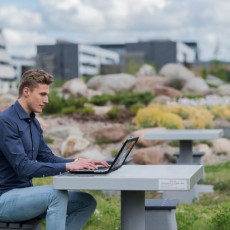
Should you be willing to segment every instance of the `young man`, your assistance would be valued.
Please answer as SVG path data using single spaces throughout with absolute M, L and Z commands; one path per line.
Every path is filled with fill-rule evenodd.
M 34 113 L 40 113 L 48 102 L 49 86 L 53 81 L 53 77 L 42 70 L 28 70 L 22 76 L 19 87 L 19 97 L 15 104 L 4 111 L 0 114 L 0 211 L 0 221 L 22 221 L 31 219 L 37 217 L 45 216 L 47 229 L 48 230 L 81 229 L 93 213 L 96 207 L 96 201 L 92 196 L 86 193 L 70 191 L 64 191 L 54 190 L 52 186 L 32 186 L 32 177 L 53 176 L 70 170 L 89 169 L 95 169 L 97 164 L 101 164 L 108 167 L 108 165 L 105 161 L 82 159 L 66 159 L 55 156 L 45 142 L 40 125 Z

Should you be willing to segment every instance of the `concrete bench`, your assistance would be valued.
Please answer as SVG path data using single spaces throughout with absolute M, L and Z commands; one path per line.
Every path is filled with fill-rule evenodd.
M 145 230 L 151 230 L 155 229 L 160 230 L 177 230 L 177 224 L 176 219 L 175 210 L 179 202 L 179 200 L 175 199 L 146 199 L 145 202 Z
M 193 152 L 192 154 L 193 160 L 193 164 L 199 165 L 203 165 L 203 157 L 205 154 L 205 152 L 201 152 L 197 151 L 198 152 Z M 179 152 L 175 152 L 174 154 L 175 158 L 176 156 L 178 160 L 180 156 L 180 153 Z M 205 179 L 205 172 L 203 167 L 203 175 L 201 181 L 204 181 Z
M 14 230 L 18 229 L 23 230 L 42 230 L 42 226 L 41 219 L 36 218 L 31 220 L 20 222 L 0 222 L 0 230 Z
M 198 164 L 203 165 L 203 157 L 205 154 L 205 152 L 194 152 L 192 153 L 193 161 L 194 164 Z M 179 152 L 175 152 L 174 155 L 175 157 L 179 158 L 180 154 Z

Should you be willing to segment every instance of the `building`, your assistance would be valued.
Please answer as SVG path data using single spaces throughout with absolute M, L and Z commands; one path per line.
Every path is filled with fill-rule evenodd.
M 99 46 L 109 50 L 117 52 L 121 55 L 121 68 L 123 72 L 126 66 L 129 61 L 133 60 L 139 64 L 150 63 L 155 65 L 158 70 L 164 65 L 168 63 L 181 63 L 187 65 L 194 63 L 198 60 L 198 51 L 196 43 L 188 43 L 186 44 L 182 42 L 176 42 L 168 40 L 152 40 L 148 41 L 141 41 L 133 43 L 119 44 L 100 44 Z
M 19 82 L 23 73 L 24 72 L 29 69 L 34 68 L 36 63 L 35 64 L 35 60 L 34 58 L 30 58 L 18 57 L 13 56 L 11 59 L 11 63 L 14 69 L 15 69 L 16 75 L 16 81 Z
M 71 79 L 75 77 L 86 76 L 91 76 L 96 75 L 100 73 L 100 69 L 102 65 L 119 65 L 120 60 L 119 56 L 116 52 L 104 49 L 96 46 L 91 45 L 77 44 L 68 42 L 58 41 L 53 45 L 38 45 L 37 50 L 36 67 L 43 69 L 52 74 L 57 78 Z
M 1 24 L 0 27 L 0 93 L 6 93 L 12 87 L 14 83 L 15 85 L 16 75 L 15 71 L 13 67 L 10 63 L 11 63 L 11 59 L 10 56 L 7 51 L 6 48 L 5 40 L 3 36 L 2 29 Z

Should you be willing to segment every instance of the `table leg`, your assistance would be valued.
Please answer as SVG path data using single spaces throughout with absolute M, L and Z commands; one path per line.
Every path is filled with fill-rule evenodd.
M 179 156 L 178 163 L 183 164 L 193 164 L 192 147 L 192 140 L 180 140 L 180 148 L 179 150 L 180 154 Z
M 121 191 L 121 230 L 144 230 L 145 228 L 145 191 Z

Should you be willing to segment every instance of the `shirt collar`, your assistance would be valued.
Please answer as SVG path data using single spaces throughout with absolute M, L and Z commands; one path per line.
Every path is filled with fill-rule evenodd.
M 16 111 L 17 112 L 20 119 L 30 120 L 31 119 L 33 120 L 35 117 L 35 113 L 33 112 L 29 115 L 27 114 L 21 105 L 18 101 L 19 100 L 17 100 L 14 105 L 14 107 Z

